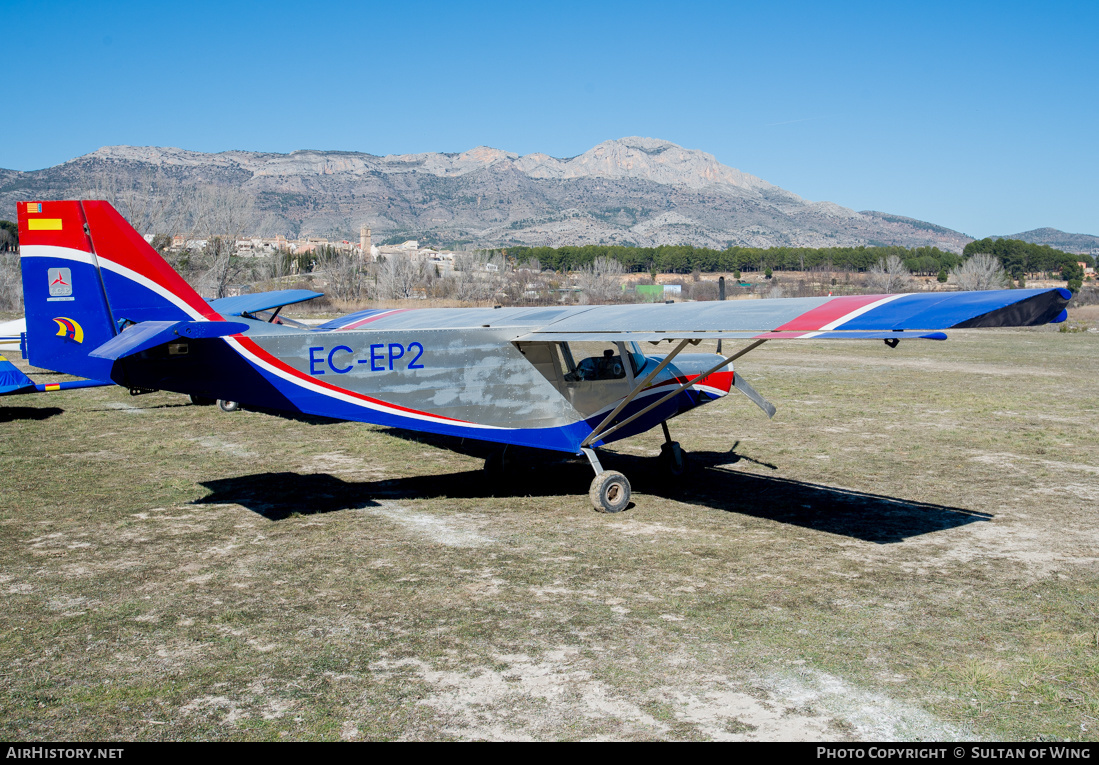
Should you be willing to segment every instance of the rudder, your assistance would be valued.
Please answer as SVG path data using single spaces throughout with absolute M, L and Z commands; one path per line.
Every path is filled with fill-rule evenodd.
M 107 201 L 47 201 L 18 203 L 21 260 L 27 325 L 28 359 L 33 365 L 99 380 L 115 379 L 112 361 L 86 355 L 131 324 L 147 321 L 182 320 L 221 320 L 221 316 L 208 305 L 119 214 Z
M 94 379 L 110 379 L 111 363 L 105 360 L 89 358 L 87 353 L 118 334 L 106 298 L 80 203 L 75 201 L 18 202 L 18 219 L 22 277 L 27 328 L 27 359 L 32 365 Z

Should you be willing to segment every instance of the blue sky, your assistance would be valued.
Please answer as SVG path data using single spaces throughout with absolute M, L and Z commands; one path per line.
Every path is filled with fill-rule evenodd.
M 157 145 L 212 152 L 233 149 L 285 152 L 303 148 L 351 150 L 380 154 L 465 150 L 480 145 L 569 158 L 607 139 L 633 135 L 657 137 L 714 154 L 717 159 L 810 199 L 912 216 L 978 236 L 1018 232 L 1041 226 L 1099 235 L 1099 2 L 1032 2 L 865 3 L 771 2 L 338 3 L 243 3 L 31 2 L 0 0 L 13 101 L 0 123 L 0 167 L 27 170 L 50 166 L 110 144 Z

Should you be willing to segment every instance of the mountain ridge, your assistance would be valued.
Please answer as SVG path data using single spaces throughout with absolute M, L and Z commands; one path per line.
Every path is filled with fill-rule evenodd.
M 258 232 L 358 239 L 359 225 L 370 225 L 377 239 L 398 236 L 477 247 L 584 244 L 732 246 L 848 246 L 871 245 L 932 246 L 958 252 L 973 238 L 945 227 L 896 214 L 853 210 L 829 201 L 810 201 L 756 176 L 718 162 L 713 155 L 659 139 L 634 136 L 605 141 L 572 158 L 557 158 L 538 152 L 522 155 L 484 145 L 456 153 L 433 152 L 381 156 L 358 152 L 304 149 L 286 153 L 233 150 L 210 154 L 172 147 L 108 146 L 49 168 L 33 171 L 0 170 L 0 208 L 13 211 L 17 199 L 87 196 L 102 188 L 169 191 L 198 185 L 238 188 L 253 198 L 262 216 Z
M 1051 227 L 1044 227 L 1014 234 L 992 236 L 991 239 L 1016 239 L 1039 245 L 1047 245 L 1053 248 L 1067 252 L 1099 256 L 1099 236 L 1065 232 Z

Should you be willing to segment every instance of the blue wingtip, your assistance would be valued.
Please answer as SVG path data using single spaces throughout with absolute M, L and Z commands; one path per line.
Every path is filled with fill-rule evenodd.
M 1070 300 L 1072 296 L 1072 292 L 1065 288 L 1057 288 L 1057 289 L 1061 296 L 1066 300 Z
M 1066 321 L 1068 317 L 1067 309 L 1061 312 L 1056 318 L 1052 319 L 1050 323 L 1056 324 Z M 1067 290 L 1060 290 L 1063 292 L 1067 292 Z

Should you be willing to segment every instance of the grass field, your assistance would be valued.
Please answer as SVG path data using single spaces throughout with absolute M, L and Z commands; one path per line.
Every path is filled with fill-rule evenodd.
M 954 332 L 946 343 L 771 343 L 739 361 L 738 370 L 780 409 L 770 423 L 743 398 L 728 399 L 672 421 L 673 434 L 693 456 L 693 474 L 680 486 L 655 480 L 659 431 L 609 449 L 604 464 L 631 477 L 635 505 L 618 516 L 597 515 L 587 502 L 590 467 L 554 460 L 517 467 L 510 487 L 489 483 L 477 459 L 380 428 L 345 423 L 309 424 L 248 412 L 225 414 L 164 392 L 133 398 L 117 387 L 0 400 L 0 738 L 12 739 L 533 739 L 1095 740 L 1099 717 L 1099 334 L 1037 330 Z

